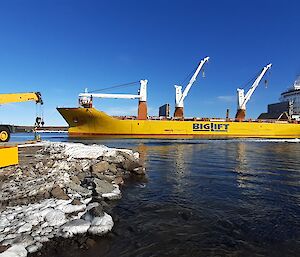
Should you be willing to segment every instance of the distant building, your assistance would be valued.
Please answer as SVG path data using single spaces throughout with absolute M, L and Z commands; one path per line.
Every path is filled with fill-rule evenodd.
M 280 102 L 271 104 L 268 105 L 268 111 L 267 113 L 263 113 L 257 118 L 260 119 L 268 119 L 283 120 L 287 120 L 291 119 L 300 120 L 300 76 L 298 76 L 298 77 L 292 86 L 286 91 L 282 93 L 280 98 Z

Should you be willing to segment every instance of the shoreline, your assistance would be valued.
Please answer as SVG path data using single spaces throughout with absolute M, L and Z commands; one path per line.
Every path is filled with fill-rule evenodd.
M 101 145 L 85 145 L 77 143 L 56 143 L 44 142 L 39 144 L 19 145 L 20 165 L 0 169 L 0 183 L 1 187 L 0 200 L 0 215 L 1 219 L 0 226 L 0 256 L 25 256 L 39 253 L 44 245 L 50 246 L 60 241 L 59 238 L 86 238 L 81 242 L 89 244 L 94 244 L 90 236 L 100 236 L 108 233 L 112 229 L 114 222 L 111 216 L 107 212 L 109 203 L 122 197 L 120 188 L 126 179 L 132 176 L 145 177 L 145 169 L 139 160 L 139 154 L 130 150 L 109 148 Z

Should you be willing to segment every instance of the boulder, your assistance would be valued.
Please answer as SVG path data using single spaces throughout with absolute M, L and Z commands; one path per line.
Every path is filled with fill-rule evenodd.
M 79 185 L 78 185 L 71 181 L 72 182 L 68 183 L 68 191 L 69 193 L 70 189 L 78 193 L 83 196 L 88 196 L 92 195 L 92 191 Z
M 108 162 L 106 161 L 101 161 L 97 163 L 93 165 L 92 164 L 91 170 L 92 168 L 92 173 L 101 173 L 109 169 L 109 165 L 110 166 Z
M 83 219 L 87 221 L 92 222 L 95 217 L 102 217 L 104 214 L 103 208 L 102 206 L 98 204 L 98 205 L 93 207 L 85 213 L 82 217 Z
M 101 217 L 95 217 L 92 221 L 90 228 L 89 227 L 88 232 L 92 234 L 101 235 L 111 231 L 112 228 L 114 224 L 112 217 L 106 213 L 103 213 L 105 214 Z
M 57 184 L 55 185 L 54 186 L 50 193 L 52 197 L 59 199 L 65 200 L 69 200 L 70 199 L 68 195 L 64 192 L 62 188 L 60 188 Z
M 123 152 L 120 154 L 124 157 L 124 161 L 122 163 L 122 168 L 128 171 L 132 171 L 136 168 L 140 167 L 141 166 L 138 160 L 139 159 L 134 158 L 134 156 L 128 154 L 128 153 Z
M 65 223 L 66 222 L 66 218 L 64 212 L 63 212 L 59 210 L 52 210 L 46 214 L 45 219 L 51 227 L 52 226 L 59 226 Z
M 91 224 L 90 222 L 82 219 L 76 219 L 78 220 L 73 220 L 68 222 L 63 225 L 61 229 L 64 234 L 64 237 L 70 237 L 74 235 L 79 234 L 86 233 L 88 230 Z
M 109 165 L 108 170 L 115 175 L 117 172 L 118 171 L 117 168 L 116 164 L 112 163 L 110 164 Z
M 124 180 L 123 180 L 122 176 L 120 176 L 116 177 L 113 181 L 113 183 L 119 185 L 123 185 L 124 184 Z
M 70 178 L 72 182 L 74 182 L 76 184 L 80 185 L 81 182 L 79 178 L 77 177 L 79 176 L 71 176 L 71 178 Z
M 14 245 L 12 246 L 4 252 L 0 254 L 0 257 L 26 257 L 27 255 L 27 251 L 24 246 L 20 245 Z
M 107 193 L 110 193 L 115 189 L 113 185 L 110 183 L 104 180 L 99 180 L 101 179 L 94 178 L 95 188 L 96 192 L 100 195 Z

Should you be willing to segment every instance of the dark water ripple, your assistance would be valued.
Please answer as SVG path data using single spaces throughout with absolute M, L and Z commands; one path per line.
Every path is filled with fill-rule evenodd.
M 296 140 L 287 141 L 275 140 L 195 140 L 169 141 L 147 140 L 109 140 L 103 141 L 85 140 L 84 143 L 100 143 L 110 146 L 131 148 L 140 152 L 146 166 L 148 176 L 147 181 L 131 181 L 123 187 L 123 197 L 116 205 L 113 211 L 116 224 L 112 235 L 97 242 L 97 246 L 90 249 L 81 256 L 219 256 L 300 256 L 300 143 Z

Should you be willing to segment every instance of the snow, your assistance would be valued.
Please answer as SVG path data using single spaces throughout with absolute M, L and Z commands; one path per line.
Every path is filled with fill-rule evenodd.
M 89 233 L 99 235 L 104 234 L 110 231 L 111 231 L 112 228 L 114 224 L 112 217 L 106 213 L 104 213 L 104 216 L 100 217 L 95 217 L 92 221 L 90 228 L 88 230 Z
M 20 245 L 13 245 L 13 246 L 9 248 L 9 249 L 2 253 L 0 253 L 0 257 L 26 257 L 27 255 L 27 251 L 24 246 Z
M 45 219 L 51 227 L 52 226 L 59 226 L 65 223 L 66 222 L 65 213 L 59 210 L 54 210 L 49 212 L 48 212 L 45 217 Z
M 86 233 L 90 227 L 91 223 L 85 220 L 80 219 L 76 219 L 68 222 L 63 225 L 61 229 L 64 237 L 71 237 L 74 235 L 79 234 Z

